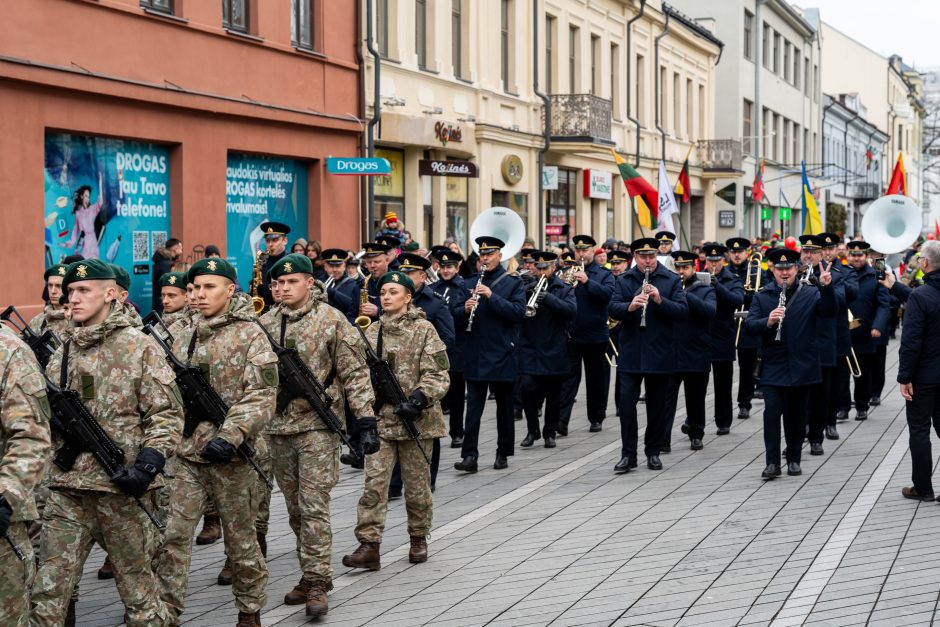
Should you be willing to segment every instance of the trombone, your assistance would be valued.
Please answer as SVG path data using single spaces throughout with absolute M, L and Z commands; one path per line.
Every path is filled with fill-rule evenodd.
M 763 258 L 761 252 L 754 252 L 749 257 L 747 262 L 745 283 L 744 288 L 746 294 L 749 291 L 755 294 L 760 290 L 761 279 L 762 275 L 762 262 Z M 735 312 L 734 317 L 738 319 L 737 329 L 735 343 L 735 347 L 738 348 L 743 322 L 747 315 L 747 310 L 742 302 L 740 309 Z
M 850 355 L 846 355 L 846 360 L 848 364 L 849 369 L 853 378 L 857 378 L 861 377 L 862 373 L 857 357 L 855 353 L 854 348 L 850 348 Z
M 612 337 L 608 336 L 608 341 L 613 353 L 612 355 L 605 350 L 605 357 L 612 368 L 616 368 L 616 362 L 619 357 L 619 352 L 614 342 Z M 620 321 L 614 319 L 609 316 L 608 319 L 607 324 L 609 331 L 615 329 L 620 323 Z

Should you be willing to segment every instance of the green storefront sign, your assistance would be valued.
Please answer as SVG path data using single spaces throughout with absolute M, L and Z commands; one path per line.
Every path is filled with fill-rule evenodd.
M 771 208 L 767 207 L 761 207 L 761 221 L 767 221 L 772 219 L 772 212 Z
M 779 207 L 779 220 L 791 220 L 791 209 L 787 207 Z

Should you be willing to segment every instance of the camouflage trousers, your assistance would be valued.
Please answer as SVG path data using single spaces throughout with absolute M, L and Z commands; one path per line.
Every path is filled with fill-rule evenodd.
M 183 614 L 192 549 L 194 531 L 208 503 L 214 501 L 221 519 L 225 550 L 233 569 L 233 591 L 238 611 L 252 613 L 262 610 L 266 601 L 265 588 L 268 576 L 266 565 L 259 548 L 254 530 L 254 523 L 260 498 L 256 472 L 246 463 L 237 461 L 226 464 L 196 463 L 180 458 L 176 464 L 165 542 L 157 558 L 156 572 L 161 588 L 161 596 L 176 619 Z
M 304 578 L 312 581 L 319 580 L 331 584 L 332 580 L 331 560 L 332 538 L 330 515 L 330 491 L 338 483 L 339 471 L 340 437 L 326 430 L 317 430 L 282 436 L 270 435 L 271 452 L 275 477 L 285 499 L 289 515 L 289 523 L 297 539 L 297 550 Z
M 430 469 L 416 443 L 411 440 L 389 440 L 380 437 L 380 449 L 377 453 L 366 456 L 364 492 L 358 503 L 355 535 L 360 542 L 381 542 L 386 520 L 390 477 L 397 460 L 400 464 L 403 482 L 409 535 L 426 537 L 431 530 L 433 504 L 430 482 Z M 432 451 L 432 438 L 420 438 L 420 443 L 425 451 Z
M 0 625 L 12 627 L 25 627 L 29 626 L 30 602 L 30 591 L 36 572 L 35 560 L 28 533 L 28 522 L 15 522 L 10 524 L 8 536 L 26 556 L 26 560 L 20 561 L 13 552 L 8 541 L 4 540 L 0 541 Z
M 42 531 L 39 569 L 33 589 L 32 626 L 53 626 L 62 624 L 73 588 L 82 575 L 82 568 L 94 541 L 106 548 L 114 568 L 115 582 L 124 607 L 128 626 L 156 626 L 170 624 L 170 613 L 159 596 L 157 581 L 151 568 L 151 560 L 156 549 L 150 520 L 131 498 L 122 494 L 73 490 L 53 490 L 46 503 Z M 151 508 L 153 499 L 151 493 L 141 499 Z

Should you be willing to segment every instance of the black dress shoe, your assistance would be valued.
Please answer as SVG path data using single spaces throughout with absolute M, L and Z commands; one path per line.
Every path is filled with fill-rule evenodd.
M 823 447 L 821 443 L 814 443 L 810 442 L 810 455 L 823 455 L 824 451 Z
M 614 472 L 618 474 L 624 474 L 628 472 L 633 468 L 637 466 L 635 457 L 624 457 L 614 466 Z
M 402 496 L 403 490 L 401 486 L 393 486 L 389 485 L 388 496 L 389 500 L 401 498 Z
M 737 419 L 748 419 L 750 416 L 750 408 L 740 407 L 737 415 Z
M 680 428 L 681 433 L 688 435 L 690 432 L 690 426 L 687 422 L 683 422 Z
M 568 434 L 568 429 L 567 425 L 561 425 L 557 427 L 556 431 L 556 435 L 559 437 L 566 437 Z
M 667 454 L 671 453 L 671 444 L 661 445 L 660 450 L 661 454 Z
M 599 432 L 602 430 L 602 426 L 601 422 L 595 421 L 591 421 L 589 431 L 592 432 Z
M 840 437 L 838 432 L 836 426 L 827 426 L 825 429 L 825 435 L 826 439 L 833 440 L 838 440 Z
M 691 438 L 691 450 L 703 450 L 703 443 L 702 439 L 698 438 Z
M 730 434 L 730 427 L 721 427 L 717 429 L 717 435 L 721 436 Z
M 493 468 L 498 470 L 502 469 L 506 469 L 508 466 L 507 456 L 497 453 L 494 464 Z
M 556 446 L 556 442 L 554 437 L 550 436 L 545 436 L 544 441 L 544 447 L 547 448 L 555 448 Z
M 797 476 L 802 474 L 801 468 L 799 462 L 789 462 L 787 465 L 788 471 L 787 469 L 787 474 L 791 476 Z
M 904 487 L 901 492 L 903 497 L 910 499 L 924 501 L 930 501 L 934 500 L 934 494 L 926 494 L 922 495 L 913 487 Z
M 840 409 L 836 412 L 835 416 L 837 420 L 846 420 L 848 417 L 848 413 L 846 409 Z
M 520 444 L 520 446 L 526 448 L 531 447 L 534 443 L 537 438 L 538 440 L 540 436 L 533 435 L 532 433 L 528 433 Z
M 768 464 L 764 470 L 761 475 L 763 479 L 770 480 L 780 476 L 781 475 L 781 471 L 780 467 L 776 464 Z
M 450 448 L 454 449 L 461 448 L 464 440 L 463 436 L 457 436 L 452 438 Z
M 454 468 L 459 471 L 467 472 L 472 474 L 478 471 L 477 457 L 467 456 L 462 459 L 461 461 L 454 464 Z
M 872 397 L 870 400 L 870 406 L 879 406 L 882 400 L 878 397 Z
M 360 470 L 364 468 L 364 459 L 363 455 L 354 450 L 350 450 L 350 451 L 341 455 L 340 462 L 344 464 Z
M 522 410 L 516 410 L 514 413 L 514 420 L 517 421 L 521 421 L 523 418 L 523 414 Z
M 865 410 L 857 410 L 856 416 L 855 419 L 857 421 L 863 421 L 867 419 L 868 417 L 868 411 L 867 409 Z
M 650 455 L 647 460 L 647 465 L 650 470 L 661 470 L 663 467 L 658 455 Z

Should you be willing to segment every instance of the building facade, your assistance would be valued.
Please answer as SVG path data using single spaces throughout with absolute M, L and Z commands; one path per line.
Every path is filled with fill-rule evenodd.
M 612 148 L 638 164 L 640 173 L 655 185 L 663 147 L 673 184 L 688 150 L 699 140 L 713 137 L 714 65 L 720 52 L 720 42 L 705 29 L 658 2 L 641 3 L 633 0 L 545 0 L 536 4 L 514 0 L 426 2 L 419 0 L 374 0 L 376 50 L 379 56 L 380 122 L 375 135 L 376 155 L 391 160 L 393 176 L 376 179 L 373 229 L 388 210 L 402 215 L 407 228 L 422 245 L 453 238 L 466 250 L 472 220 L 489 206 L 509 206 L 524 219 L 527 234 L 540 244 L 565 241 L 578 232 L 591 232 L 599 239 L 629 239 L 639 234 L 631 202 L 618 178 Z M 684 229 L 697 240 L 715 228 L 713 182 L 705 176 L 696 151 L 691 151 L 693 200 L 683 211 Z M 366 45 L 366 118 L 374 117 L 375 63 Z M 658 50 L 661 72 L 652 70 Z M 539 171 L 541 153 L 546 168 Z
M 125 266 L 133 274 L 131 298 L 150 309 L 150 257 L 170 235 L 182 239 L 187 257 L 199 256 L 202 245 L 215 244 L 237 264 L 243 285 L 250 279 L 253 254 L 262 238 L 257 226 L 268 217 L 290 222 L 296 236 L 313 237 L 331 245 L 356 246 L 360 229 L 360 186 L 354 178 L 326 176 L 326 156 L 356 156 L 362 139 L 356 3 L 328 3 L 321 0 L 228 0 L 219 3 L 170 0 L 33 0 L 29 2 L 5 2 L 4 21 L 7 32 L 0 44 L 0 174 L 11 209 L 0 214 L 0 228 L 17 235 L 4 247 L 3 262 L 20 270 L 23 281 L 9 282 L 7 300 L 35 309 L 40 306 L 42 268 L 72 253 L 101 257 Z

